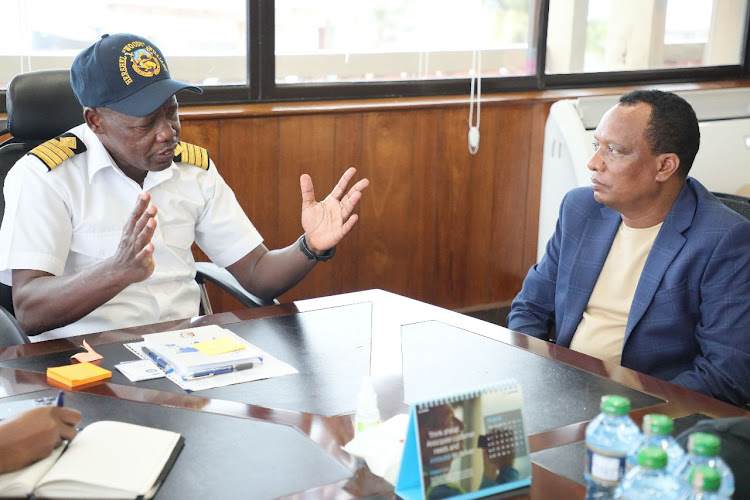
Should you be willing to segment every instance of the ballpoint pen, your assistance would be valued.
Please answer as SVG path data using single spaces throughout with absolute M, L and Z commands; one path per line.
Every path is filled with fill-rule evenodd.
M 256 364 L 252 362 L 244 363 L 206 370 L 197 372 L 187 376 L 182 376 L 182 379 L 186 381 L 201 379 L 216 375 L 228 373 L 252 368 Z
M 173 369 L 167 362 L 147 347 L 143 346 L 142 351 L 150 358 L 161 368 L 167 373 L 171 373 Z
M 64 405 L 64 391 L 60 390 L 57 396 L 56 402 L 56 406 L 59 407 L 63 407 Z

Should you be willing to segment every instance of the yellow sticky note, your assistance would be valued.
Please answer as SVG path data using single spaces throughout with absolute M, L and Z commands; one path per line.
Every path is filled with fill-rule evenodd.
M 245 349 L 246 346 L 234 339 L 228 338 L 219 338 L 192 344 L 191 346 L 208 355 L 216 355 L 239 350 Z
M 111 372 L 105 369 L 87 362 L 57 367 L 49 367 L 47 370 L 47 377 L 64 384 L 69 387 L 75 387 L 111 377 Z

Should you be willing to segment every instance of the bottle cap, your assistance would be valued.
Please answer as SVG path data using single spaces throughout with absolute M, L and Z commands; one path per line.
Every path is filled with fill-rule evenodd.
M 702 433 L 692 433 L 688 439 L 688 450 L 695 455 L 704 456 L 715 456 L 719 454 L 720 448 L 720 439 L 716 436 L 712 434 Z
M 690 470 L 689 477 L 689 482 L 694 492 L 712 492 L 720 490 L 721 480 L 721 476 L 718 470 L 707 466 L 695 466 Z
M 600 407 L 601 411 L 607 414 L 619 416 L 627 414 L 630 410 L 630 402 L 628 398 L 617 395 L 606 395 L 602 397 Z
M 637 455 L 638 464 L 643 467 L 651 469 L 659 469 L 667 467 L 668 458 L 665 450 L 661 448 L 652 446 L 640 448 Z
M 672 433 L 674 426 L 673 421 L 669 416 L 658 414 L 648 414 L 643 417 L 642 427 L 643 433 L 649 435 L 668 435 Z

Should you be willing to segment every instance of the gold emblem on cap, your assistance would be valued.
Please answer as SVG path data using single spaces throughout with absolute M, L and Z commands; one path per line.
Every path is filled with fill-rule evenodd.
M 134 41 L 125 45 L 122 49 L 122 54 L 118 60 L 118 65 L 121 76 L 126 85 L 130 85 L 133 81 L 128 69 L 131 68 L 139 75 L 143 77 L 149 78 L 160 74 L 163 67 L 166 71 L 166 65 L 154 48 L 140 41 Z M 127 64 L 129 59 L 130 65 Z

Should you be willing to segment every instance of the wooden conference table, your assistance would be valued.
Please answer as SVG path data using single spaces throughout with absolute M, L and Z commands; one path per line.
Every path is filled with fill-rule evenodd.
M 113 371 L 111 381 L 66 394 L 66 405 L 82 410 L 85 424 L 102 419 L 115 419 L 174 430 L 185 435 L 185 447 L 156 498 L 321 498 L 394 497 L 392 487 L 339 448 L 353 438 L 352 420 L 363 375 L 373 375 L 383 419 L 408 411 L 408 403 L 428 397 L 456 392 L 512 377 L 521 383 L 524 396 L 524 419 L 532 455 L 532 486 L 512 493 L 513 498 L 582 498 L 583 439 L 586 423 L 596 416 L 601 395 L 615 393 L 630 397 L 636 423 L 647 413 L 658 412 L 674 417 L 679 431 L 702 418 L 750 416 L 750 412 L 653 378 L 461 314 L 380 290 L 371 290 L 272 306 L 7 348 L 0 350 L 0 402 L 55 394 L 45 378 L 46 367 L 67 364 L 72 353 L 78 352 L 83 338 L 105 358 L 100 365 Z M 166 379 L 132 383 L 112 367 L 118 362 L 136 357 L 122 345 L 148 333 L 210 324 L 222 325 L 296 368 L 298 374 L 188 393 Z

